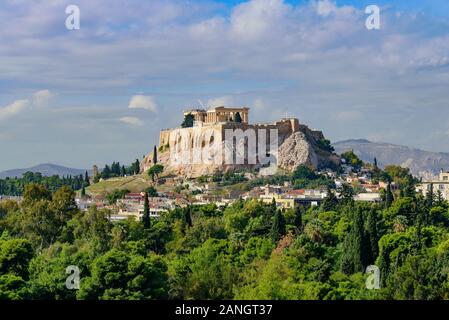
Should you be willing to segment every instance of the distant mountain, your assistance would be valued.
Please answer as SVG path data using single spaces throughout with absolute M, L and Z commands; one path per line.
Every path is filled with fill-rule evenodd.
M 0 178 L 2 179 L 8 177 L 14 178 L 15 177 L 20 177 L 26 172 L 38 172 L 45 176 L 51 176 L 55 175 L 64 176 L 70 175 L 74 176 L 76 175 L 85 174 L 86 170 L 69 168 L 57 165 L 51 164 L 41 164 L 30 168 L 18 169 L 9 170 L 0 172 Z
M 372 142 L 364 139 L 356 139 L 352 140 L 339 141 L 333 144 L 337 153 L 341 154 L 346 151 L 353 150 L 363 161 L 372 163 L 376 156 L 379 167 L 383 167 L 389 164 L 394 164 L 409 168 L 413 174 L 424 177 L 435 175 L 442 169 L 449 170 L 449 153 L 431 152 L 405 146 L 383 143 Z

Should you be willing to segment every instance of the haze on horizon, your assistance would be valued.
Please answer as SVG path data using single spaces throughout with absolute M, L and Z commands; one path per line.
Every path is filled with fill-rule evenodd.
M 69 31 L 65 26 L 65 9 L 73 1 L 7 1 L 0 2 L 0 171 L 50 162 L 76 168 L 90 168 L 94 164 L 102 166 L 113 161 L 128 163 L 146 154 L 158 141 L 160 129 L 177 126 L 182 122 L 182 109 L 204 105 L 250 106 L 250 122 L 268 122 L 288 115 L 297 117 L 303 123 L 323 131 L 326 137 L 333 141 L 356 138 L 400 144 L 432 151 L 449 152 L 449 2 L 442 0 L 416 1 L 315 0 L 307 1 L 268 0 L 232 1 L 206 0 L 156 0 L 152 1 L 120 0 L 77 1 L 81 14 L 81 29 Z M 367 30 L 365 26 L 365 6 L 376 3 L 381 9 L 381 30 Z

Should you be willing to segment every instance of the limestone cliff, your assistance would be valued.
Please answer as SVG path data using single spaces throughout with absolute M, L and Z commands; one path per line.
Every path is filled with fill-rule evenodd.
M 319 169 L 329 167 L 334 167 L 340 163 L 340 157 L 329 151 L 324 142 L 325 139 L 321 131 L 315 131 L 308 128 L 307 126 L 298 124 L 296 119 L 292 119 L 286 120 L 284 119 L 268 127 L 278 129 L 278 148 L 277 167 L 290 171 L 294 170 L 298 165 L 306 165 L 315 169 Z M 260 164 L 229 165 L 227 164 L 190 164 L 174 165 L 171 156 L 170 148 L 173 147 L 166 143 L 168 138 L 165 138 L 163 143 L 160 144 L 158 155 L 158 163 L 164 165 L 165 171 L 172 174 L 189 178 L 193 178 L 205 175 L 211 175 L 218 171 L 223 172 L 240 170 L 248 170 L 261 168 Z M 150 153 L 144 160 L 141 167 L 146 171 L 153 165 L 152 161 L 153 157 Z M 180 130 L 185 130 L 191 133 L 202 131 L 201 128 L 187 128 Z M 198 135 L 192 138 L 191 145 L 198 143 L 204 145 L 204 141 L 198 141 Z M 219 145 L 225 148 L 225 142 L 221 141 Z M 254 128 L 261 128 L 262 125 L 254 125 Z M 250 128 L 247 124 L 242 130 Z M 224 125 L 221 130 L 229 125 Z

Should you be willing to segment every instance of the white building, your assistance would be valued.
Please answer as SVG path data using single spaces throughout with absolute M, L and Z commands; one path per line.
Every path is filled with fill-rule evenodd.
M 435 195 L 440 191 L 442 195 L 445 200 L 449 200 L 449 172 L 441 170 L 441 171 L 437 179 L 428 181 L 424 181 L 424 182 L 417 186 L 417 191 L 422 193 L 425 197 L 432 188 L 433 185 L 433 192 Z

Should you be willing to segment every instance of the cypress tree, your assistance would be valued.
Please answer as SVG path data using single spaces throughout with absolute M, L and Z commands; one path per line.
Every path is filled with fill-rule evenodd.
M 275 214 L 273 223 L 271 231 L 271 237 L 274 242 L 278 241 L 284 236 L 286 232 L 285 225 L 285 219 L 283 215 L 280 210 L 277 210 Z
M 295 209 L 295 218 L 294 222 L 298 232 L 301 232 L 303 229 L 303 222 L 302 220 L 303 208 L 301 205 L 297 205 Z
M 149 207 L 149 203 L 148 194 L 149 193 L 145 192 L 144 199 L 144 211 L 142 219 L 142 222 L 145 229 L 149 229 L 151 226 L 150 212 Z
M 369 243 L 369 255 L 367 258 L 367 263 L 370 264 L 374 263 L 379 253 L 379 249 L 378 244 L 379 239 L 377 225 L 378 220 L 376 208 L 372 208 L 369 213 L 368 215 L 367 224 L 367 240 Z
M 134 174 L 136 175 L 140 173 L 140 163 L 138 159 L 137 158 L 134 164 Z
M 328 185 L 327 187 L 327 194 L 323 201 L 322 205 L 322 209 L 325 211 L 330 211 L 334 210 L 337 204 L 338 204 L 338 200 L 335 194 Z
M 81 192 L 81 196 L 83 199 L 86 195 L 86 191 L 84 186 L 83 185 Z
M 191 207 L 189 206 L 185 208 L 184 207 L 183 214 L 183 219 L 186 224 L 190 227 L 192 226 L 191 211 Z
M 385 202 L 385 206 L 386 208 L 390 208 L 394 200 L 394 197 L 391 188 L 391 182 L 388 182 L 387 188 L 386 191 Z
M 157 149 L 155 144 L 153 152 L 153 164 L 157 164 Z
M 426 204 L 429 209 L 433 207 L 434 201 L 434 188 L 433 184 L 430 184 L 430 188 L 427 193 L 426 196 Z
M 353 221 L 350 231 L 345 240 L 344 245 L 344 252 L 342 264 L 342 271 L 346 274 L 350 274 L 358 272 L 363 272 L 366 266 L 367 262 L 366 254 L 367 246 L 365 235 L 363 216 L 361 210 L 356 210 L 358 211 L 354 214 Z
M 90 185 L 90 181 L 89 176 L 87 170 L 85 173 L 85 180 L 84 178 L 86 186 L 89 186 Z

